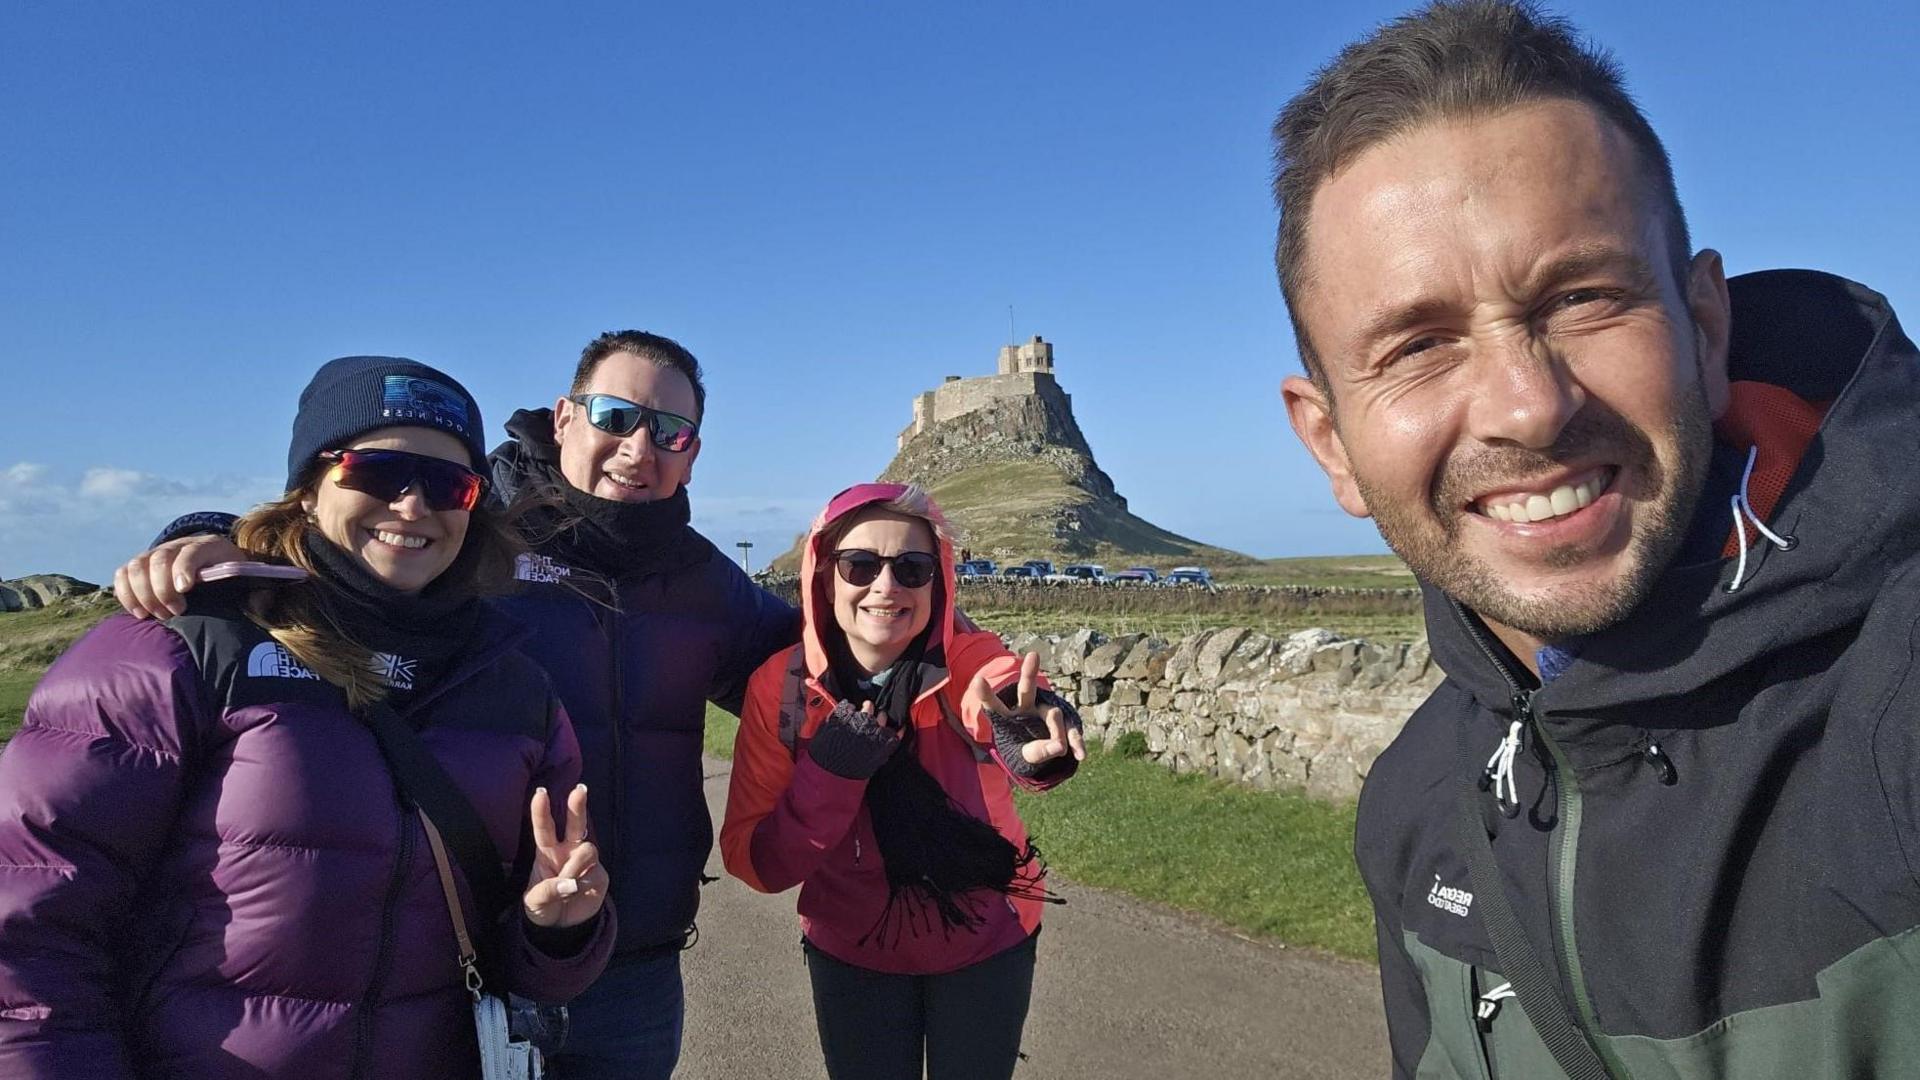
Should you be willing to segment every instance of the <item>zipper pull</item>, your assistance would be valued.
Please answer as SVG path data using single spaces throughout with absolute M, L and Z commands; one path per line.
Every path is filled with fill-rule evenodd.
M 1510 819 L 1519 816 L 1520 801 L 1513 773 L 1514 762 L 1523 748 L 1532 720 L 1531 699 L 1532 691 L 1516 688 L 1513 692 L 1512 701 L 1514 717 L 1510 724 L 1508 733 L 1488 761 L 1477 781 L 1478 788 L 1482 793 L 1493 792 L 1501 815 Z
M 1661 784 L 1672 787 L 1677 781 L 1677 771 L 1670 757 L 1665 754 L 1657 742 L 1649 740 L 1641 751 L 1641 755 L 1646 762 L 1658 770 Z
M 854 864 L 857 866 L 861 864 L 862 852 L 862 847 L 860 838 L 856 836 L 854 839 Z
M 1516 996 L 1509 981 L 1503 983 L 1479 996 L 1476 1003 L 1475 1016 L 1481 1034 L 1490 1033 L 1493 1021 L 1499 1011 L 1501 1002 Z

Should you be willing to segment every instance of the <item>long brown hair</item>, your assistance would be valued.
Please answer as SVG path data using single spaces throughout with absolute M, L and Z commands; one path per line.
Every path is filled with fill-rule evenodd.
M 303 504 L 316 490 L 322 473 L 316 469 L 297 489 L 244 515 L 233 528 L 233 542 L 251 555 L 301 567 L 311 575 L 305 582 L 255 592 L 248 605 L 248 616 L 313 673 L 346 691 L 349 707 L 356 711 L 385 698 L 388 687 L 375 675 L 373 650 L 348 635 L 326 614 L 323 591 L 337 587 L 320 575 L 306 549 L 306 539 L 319 529 Z M 523 509 L 519 503 L 504 509 L 485 502 L 471 511 L 461 551 L 435 584 L 473 596 L 500 595 L 515 586 L 515 562 L 528 548 L 515 523 Z

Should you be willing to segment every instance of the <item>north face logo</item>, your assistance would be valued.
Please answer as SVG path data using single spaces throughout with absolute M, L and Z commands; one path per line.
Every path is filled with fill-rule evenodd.
M 274 677 L 318 680 L 318 676 L 300 663 L 279 642 L 267 641 L 256 645 L 249 654 L 246 674 L 251 677 Z
M 547 556 L 530 553 L 526 553 L 517 557 L 515 577 L 519 580 L 540 583 L 556 583 L 571 576 L 573 568 L 555 561 Z
M 1473 893 L 1454 887 L 1443 885 L 1438 874 L 1435 874 L 1433 883 L 1427 896 L 1427 902 L 1435 907 L 1461 917 L 1467 917 L 1474 898 Z

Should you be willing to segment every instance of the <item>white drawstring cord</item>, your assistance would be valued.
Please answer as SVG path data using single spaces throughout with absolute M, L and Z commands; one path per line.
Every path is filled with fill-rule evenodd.
M 1491 777 L 1493 790 L 1497 802 L 1504 808 L 1509 802 L 1517 809 L 1519 805 L 1517 785 L 1513 772 L 1513 765 L 1519 749 L 1524 728 L 1524 722 L 1516 720 L 1511 723 L 1509 731 L 1487 763 L 1485 772 Z
M 1789 550 L 1796 544 L 1793 537 L 1784 537 L 1773 532 L 1754 509 L 1748 496 L 1748 486 L 1757 461 L 1758 447 L 1754 444 L 1750 449 L 1738 492 L 1730 498 L 1730 507 L 1733 513 L 1738 541 L 1738 561 L 1734 578 L 1727 588 L 1728 592 L 1737 591 L 1745 581 L 1749 550 L 1745 524 L 1750 521 L 1765 538 L 1781 550 Z
M 1510 982 L 1503 983 L 1481 995 L 1476 1006 L 1476 1018 L 1484 1025 L 1493 1019 L 1499 1008 L 1499 1002 L 1516 997 Z

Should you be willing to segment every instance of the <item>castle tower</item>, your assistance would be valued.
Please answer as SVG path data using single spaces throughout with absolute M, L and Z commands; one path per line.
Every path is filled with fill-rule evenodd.
M 1000 348 L 997 374 L 1041 373 L 1054 374 L 1053 344 L 1045 342 L 1041 336 L 1035 335 L 1031 341 L 1019 346 L 1008 345 Z

